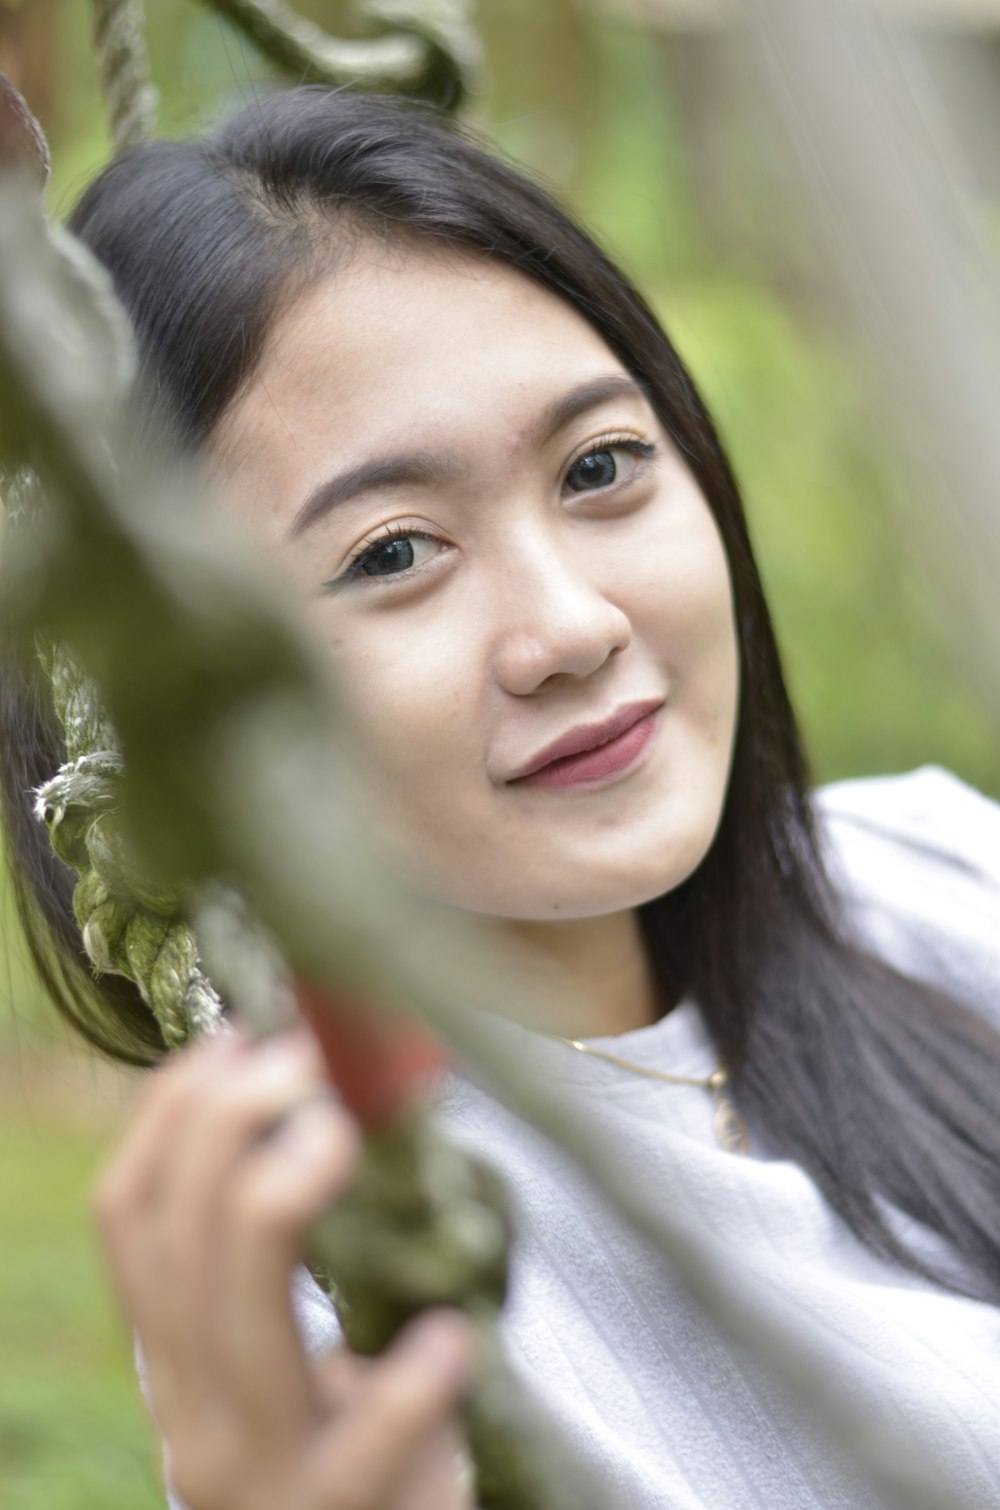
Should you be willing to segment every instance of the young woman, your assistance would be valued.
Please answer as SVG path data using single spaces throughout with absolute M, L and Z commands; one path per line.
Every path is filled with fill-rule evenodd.
M 489 916 L 571 984 L 572 1011 L 559 1024 L 499 1023 L 550 1088 L 583 1104 L 658 1198 L 683 1210 L 743 1265 L 756 1294 L 797 1310 L 835 1390 L 934 1450 L 961 1507 L 1000 1503 L 1000 1246 L 997 993 L 1000 985 L 1000 810 L 941 771 L 843 785 L 812 799 L 734 481 L 703 406 L 670 343 L 630 284 L 538 188 L 429 114 L 393 102 L 301 89 L 260 103 L 208 140 L 143 147 L 112 163 L 85 195 L 72 226 L 108 268 L 136 327 L 149 393 L 167 402 L 180 445 L 206 458 L 224 499 L 298 588 L 328 649 L 392 841 L 442 901 Z M 309 1095 L 322 1074 L 305 1035 L 259 1048 L 234 1040 L 186 1050 L 154 1075 L 101 1191 L 102 1224 L 118 1282 L 143 1346 L 152 1408 L 166 1440 L 174 1487 L 193 1510 L 445 1510 L 471 1502 L 455 1471 L 455 1410 L 472 1364 L 461 1318 L 429 1316 L 375 1364 L 323 1352 L 338 1336 L 328 1301 L 295 1266 L 305 1226 L 349 1178 L 354 1134 L 343 1115 Z M 583 1458 L 633 1507 L 861 1507 L 872 1493 L 754 1358 L 727 1346 L 565 1162 L 472 1083 L 453 1077 L 440 1116 L 506 1175 L 519 1225 L 506 1330 L 512 1357 L 559 1416 Z M 30 814 L 30 792 L 61 763 L 43 689 L 6 674 L 6 818 L 29 926 L 62 1006 L 96 1044 L 136 1063 L 162 1051 L 155 1024 L 123 981 L 88 978 L 68 906 L 69 885 Z M 717 1138 L 712 1075 L 722 1066 L 749 1134 L 748 1154 Z M 293 1108 L 277 1138 L 259 1134 Z

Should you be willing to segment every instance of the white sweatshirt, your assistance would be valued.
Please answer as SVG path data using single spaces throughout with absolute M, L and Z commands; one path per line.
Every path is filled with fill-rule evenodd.
M 867 1510 L 880 1502 L 795 1399 L 744 1350 L 724 1342 L 671 1275 L 589 1189 L 570 1161 L 476 1086 L 456 1076 L 448 1084 L 440 1114 L 447 1129 L 501 1170 L 511 1195 L 518 1230 L 504 1330 L 512 1362 L 561 1420 L 580 1456 L 617 1490 L 608 1501 L 636 1510 Z M 883 1425 L 931 1450 L 952 1485 L 947 1510 L 1000 1508 L 1000 1309 L 951 1295 L 878 1259 L 861 1247 L 797 1165 L 769 1154 L 751 1126 L 748 1157 L 721 1151 L 712 1133 L 712 1096 L 702 1089 L 656 1083 L 503 1022 L 497 1031 L 525 1043 L 527 1061 L 552 1092 L 600 1126 L 654 1201 L 664 1200 L 739 1268 L 750 1303 L 799 1330 L 819 1359 L 827 1390 L 856 1404 L 877 1434 Z M 818 793 L 831 868 L 849 901 L 853 924 L 876 952 L 908 972 L 962 992 L 1000 1027 L 1000 808 L 940 769 L 928 767 L 906 776 L 838 783 Z M 695 1002 L 686 999 L 656 1025 L 590 1043 L 643 1065 L 698 1078 L 710 1074 L 716 1059 Z M 305 1341 L 313 1350 L 335 1342 L 339 1332 L 329 1302 L 304 1271 L 296 1282 L 296 1306 Z M 935 1238 L 909 1224 L 904 1229 L 931 1254 L 940 1253 Z

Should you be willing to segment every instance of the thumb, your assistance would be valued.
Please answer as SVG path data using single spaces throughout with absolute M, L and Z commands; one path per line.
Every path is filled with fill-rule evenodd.
M 454 1510 L 471 1502 L 459 1486 L 454 1449 L 461 1443 L 455 1415 L 473 1379 L 475 1362 L 475 1333 L 471 1321 L 458 1311 L 441 1309 L 424 1313 L 404 1329 L 386 1352 L 354 1373 L 351 1397 L 323 1437 L 314 1460 L 315 1483 L 352 1489 L 351 1510 Z

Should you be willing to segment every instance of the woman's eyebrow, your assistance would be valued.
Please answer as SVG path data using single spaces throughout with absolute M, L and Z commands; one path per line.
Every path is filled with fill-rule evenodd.
M 393 486 L 426 484 L 440 481 L 459 470 L 456 464 L 440 457 L 419 452 L 365 462 L 321 483 L 308 496 L 296 513 L 285 535 L 286 544 L 299 537 L 337 505 L 364 493 Z M 588 380 L 552 401 L 543 408 L 533 430 L 536 443 L 543 445 L 575 418 L 593 408 L 617 398 L 645 399 L 646 395 L 635 380 L 622 373 L 612 373 Z
M 646 394 L 635 379 L 623 373 L 608 373 L 588 380 L 554 400 L 543 409 L 537 425 L 536 439 L 543 445 L 574 419 L 587 411 L 611 400 L 625 398 L 646 400 Z
M 425 453 L 411 453 L 360 464 L 318 485 L 299 508 L 286 533 L 286 543 L 296 539 L 337 505 L 364 493 L 393 486 L 423 484 L 439 480 L 455 469 L 441 459 Z

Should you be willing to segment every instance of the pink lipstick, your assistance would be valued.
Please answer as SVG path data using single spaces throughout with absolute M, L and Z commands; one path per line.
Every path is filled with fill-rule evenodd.
M 594 786 L 603 784 L 638 767 L 656 734 L 657 715 L 663 703 L 662 698 L 629 705 L 603 724 L 582 726 L 570 732 L 539 753 L 510 783 L 524 786 L 551 787 Z

